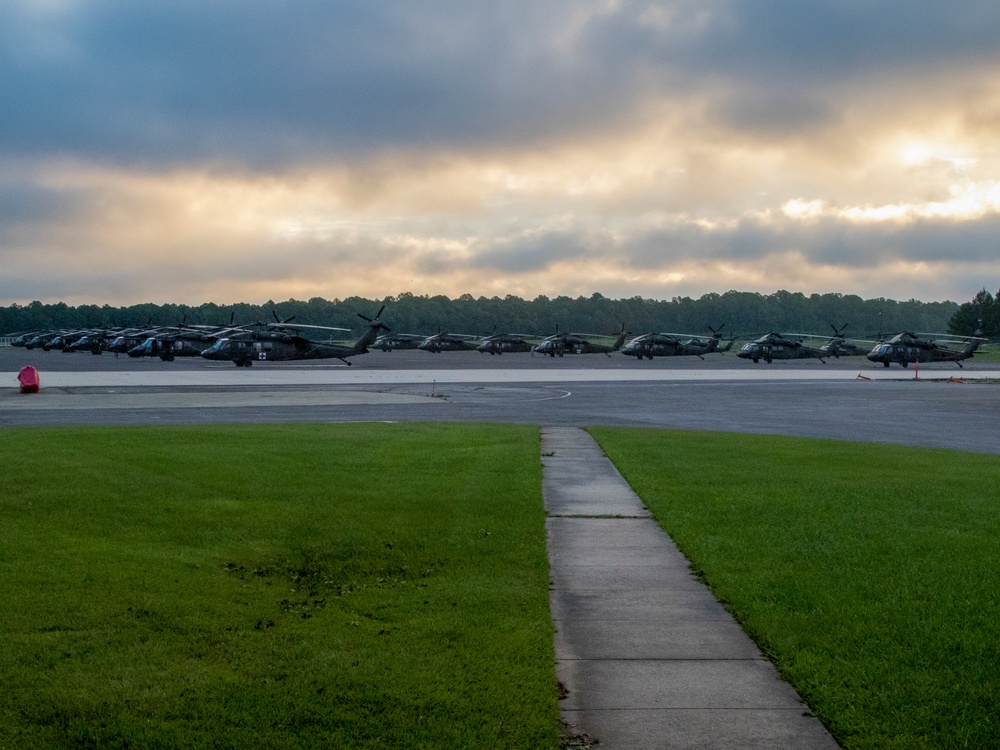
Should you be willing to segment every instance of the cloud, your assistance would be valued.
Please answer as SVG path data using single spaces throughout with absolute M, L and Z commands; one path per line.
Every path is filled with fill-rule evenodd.
M 0 6 L 0 252 L 5 265 L 0 302 L 48 296 L 104 302 L 224 295 L 226 299 L 397 293 L 614 293 L 673 296 L 734 288 L 797 288 L 908 297 L 924 288 L 931 299 L 968 297 L 999 273 L 991 246 L 1000 212 L 1000 154 L 994 145 L 1000 117 L 999 6 L 982 1 L 868 3 L 710 0 L 459 3 L 292 0 L 268 4 L 51 0 L 10 0 Z
M 651 101 L 688 101 L 708 96 L 707 112 L 731 128 L 779 130 L 835 118 L 839 86 L 856 86 L 865 76 L 912 68 L 953 71 L 960 64 L 994 58 L 1000 11 L 986 2 L 846 4 L 829 0 L 804 4 L 779 0 L 755 2 L 579 2 L 466 4 L 448 1 L 371 3 L 355 0 L 332 4 L 313 0 L 248 5 L 234 1 L 143 4 L 114 0 L 97 3 L 12 1 L 0 8 L 0 67 L 3 71 L 1 143 L 16 153 L 62 153 L 105 161 L 183 164 L 206 161 L 264 167 L 304 160 L 350 158 L 351 152 L 373 153 L 387 147 L 490 148 L 613 126 Z

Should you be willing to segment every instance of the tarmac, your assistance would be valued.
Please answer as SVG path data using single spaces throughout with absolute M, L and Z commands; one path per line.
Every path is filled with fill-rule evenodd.
M 690 749 L 733 750 L 834 749 L 839 746 L 706 587 L 690 571 L 688 563 L 589 434 L 579 428 L 542 428 L 543 487 L 552 585 L 550 592 L 558 678 L 562 688 L 561 719 L 574 746 L 633 750 Z

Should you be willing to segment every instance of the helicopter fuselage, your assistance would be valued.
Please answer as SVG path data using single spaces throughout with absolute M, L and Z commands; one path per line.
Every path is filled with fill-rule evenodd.
M 877 344 L 866 356 L 871 362 L 880 362 L 887 368 L 893 363 L 906 367 L 911 364 L 942 362 L 954 362 L 961 367 L 961 360 L 972 358 L 979 345 L 978 341 L 969 341 L 963 350 L 957 351 L 940 346 L 929 340 L 898 336 L 889 341 Z
M 660 334 L 645 334 L 630 341 L 622 350 L 622 354 L 636 357 L 638 361 L 644 357 L 648 359 L 666 356 L 700 356 L 711 353 L 727 351 L 731 344 L 724 349 L 718 349 L 719 337 L 704 339 L 693 338 L 685 341 L 673 337 Z

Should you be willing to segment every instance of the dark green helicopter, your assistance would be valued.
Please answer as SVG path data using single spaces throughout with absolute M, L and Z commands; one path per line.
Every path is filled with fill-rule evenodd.
M 101 355 L 105 351 L 109 349 L 111 341 L 124 333 L 128 329 L 118 328 L 104 328 L 90 331 L 77 339 L 63 351 L 82 352 L 89 352 L 94 355 Z
M 895 335 L 875 345 L 867 355 L 867 359 L 873 362 L 880 362 L 887 368 L 894 362 L 906 367 L 911 363 L 955 362 L 959 367 L 963 367 L 962 360 L 972 358 L 980 346 L 989 340 L 978 336 L 964 338 L 941 336 L 934 334 L 918 334 L 904 332 Z M 949 349 L 947 345 L 964 346 L 961 350 Z M 921 338 L 921 336 L 938 336 L 935 338 Z
M 46 332 L 42 330 L 36 330 L 32 331 L 11 333 L 12 340 L 10 345 L 13 347 L 26 348 L 27 343 L 36 337 Z
M 201 353 L 202 357 L 212 360 L 232 361 L 238 366 L 251 367 L 255 361 L 278 361 L 320 359 L 339 359 L 350 365 L 349 357 L 367 353 L 381 331 L 390 331 L 388 327 L 381 323 L 380 316 L 385 308 L 384 304 L 373 319 L 358 313 L 358 317 L 370 323 L 368 329 L 352 346 L 313 341 L 305 338 L 297 332 L 303 329 L 343 331 L 347 329 L 299 324 L 291 327 L 287 322 L 268 324 L 253 331 L 246 331 L 216 340 L 214 345 Z
M 734 340 L 730 338 L 725 347 L 719 348 L 724 324 L 717 330 L 709 326 L 713 335 L 709 337 L 689 334 L 667 333 L 650 333 L 639 336 L 630 341 L 622 350 L 623 355 L 636 357 L 638 361 L 645 357 L 651 360 L 657 356 L 697 356 L 702 359 L 705 354 L 726 352 L 730 350 Z
M 811 358 L 818 359 L 825 364 L 825 359 L 835 355 L 830 352 L 803 344 L 803 339 L 812 336 L 808 334 L 784 334 L 772 332 L 764 335 L 744 345 L 736 355 L 741 358 L 750 359 L 756 364 L 762 359 L 769 364 L 775 359 L 800 359 Z
M 488 353 L 492 355 L 501 355 L 505 353 L 523 353 L 532 351 L 532 344 L 525 340 L 533 337 L 529 334 L 495 333 L 483 338 L 476 350 L 482 353 Z
M 557 330 L 555 334 L 544 339 L 532 349 L 533 353 L 547 354 L 551 357 L 561 357 L 565 354 L 588 354 L 603 353 L 609 355 L 614 352 L 619 351 L 629 333 L 625 331 L 624 326 L 612 345 L 594 343 L 589 339 L 596 338 L 610 339 L 614 337 L 597 334 L 571 333 L 561 333 Z
M 408 350 L 417 349 L 421 342 L 425 341 L 427 337 L 419 334 L 395 333 L 389 333 L 377 337 L 370 348 L 375 349 L 379 349 L 384 352 L 388 352 L 396 350 Z
M 474 351 L 479 346 L 475 342 L 483 337 L 467 334 L 455 334 L 442 332 L 425 338 L 426 339 L 416 348 L 433 353 L 439 353 L 443 351 Z
M 179 357 L 199 357 L 205 349 L 222 337 L 247 330 L 247 326 L 234 326 L 235 311 L 228 325 L 214 325 L 186 324 L 186 316 L 179 325 L 153 332 L 139 344 L 126 351 L 129 357 L 157 356 L 164 361 L 171 361 Z M 275 314 L 275 322 L 280 322 Z
M 165 331 L 176 331 L 175 327 L 147 327 L 141 328 L 127 329 L 118 333 L 106 344 L 106 350 L 117 356 L 121 354 L 126 354 L 134 348 L 143 344 L 146 340 L 159 334 Z
M 820 347 L 820 350 L 826 352 L 835 357 L 848 356 L 862 356 L 868 353 L 869 348 L 860 346 L 854 342 L 860 340 L 848 341 L 843 332 L 848 327 L 848 323 L 838 328 L 831 323 L 830 325 L 834 332 L 834 335 L 827 343 Z M 869 341 L 869 345 L 875 342 Z
M 241 330 L 237 328 L 207 331 L 188 328 L 168 333 L 158 333 L 145 339 L 139 344 L 126 352 L 129 357 L 158 357 L 163 361 L 172 361 L 179 357 L 199 357 L 206 347 L 231 331 Z
M 40 348 L 47 352 L 54 349 L 59 350 L 64 350 L 66 345 L 66 338 L 71 337 L 75 341 L 77 331 L 72 330 L 57 330 L 44 332 L 34 337 L 26 342 L 25 348 L 29 350 L 37 348 Z

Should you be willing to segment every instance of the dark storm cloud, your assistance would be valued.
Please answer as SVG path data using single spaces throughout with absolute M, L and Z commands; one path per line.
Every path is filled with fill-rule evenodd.
M 502 239 L 483 248 L 472 257 L 469 268 L 486 271 L 500 271 L 504 273 L 529 273 L 544 270 L 557 263 L 572 260 L 582 260 L 605 252 L 609 249 L 607 242 L 608 238 L 604 238 L 596 245 L 601 250 L 595 250 L 595 238 L 589 234 L 563 231 L 533 233 L 529 236 Z
M 606 124 L 652 97 L 698 92 L 712 96 L 709 112 L 731 124 L 757 128 L 815 121 L 829 116 L 830 103 L 813 88 L 891 67 L 950 65 L 957 59 L 994 58 L 1000 29 L 1000 6 L 990 3 L 792 1 L 632 3 L 579 20 L 587 7 L 579 3 L 344 2 L 305 0 L 278 3 L 206 2 L 137 3 L 125 0 L 37 5 L 16 0 L 0 6 L 0 148 L 20 154 L 63 153 L 115 163 L 188 163 L 206 161 L 262 166 L 376 150 L 382 146 L 501 147 Z M 657 7 L 667 21 L 656 23 Z
M 980 0 L 962 0 L 950 3 L 898 0 L 881 0 L 877 2 L 844 2 L 840 0 L 816 0 L 806 3 L 789 0 L 755 0 L 751 2 L 730 2 L 717 4 L 719 21 L 711 26 L 691 57 L 697 70 L 731 76 L 738 80 L 769 82 L 806 86 L 870 75 L 882 70 L 942 64 L 950 65 L 957 61 L 981 59 L 993 63 L 996 56 L 1000 6 Z
M 189 161 L 210 160 L 263 163 L 397 145 L 473 142 L 497 133 L 520 134 L 552 118 L 552 113 L 580 110 L 573 66 L 563 70 L 538 34 L 553 27 L 556 10 L 448 3 L 293 2 L 260 4 L 183 2 L 150 5 L 130 2 L 87 3 L 65 11 L 29 14 L 17 4 L 0 9 L 0 45 L 3 77 L 0 104 L 6 114 L 0 126 L 0 142 L 20 153 L 72 153 L 119 161 Z
M 645 71 L 646 93 L 690 94 L 704 97 L 708 120 L 739 130 L 780 133 L 837 119 L 839 100 L 865 86 L 884 86 L 901 76 L 957 72 L 970 65 L 996 64 L 1000 29 L 1000 5 L 983 0 L 961 0 L 955 3 L 897 0 L 874 2 L 844 2 L 840 0 L 696 0 L 662 4 L 672 10 L 671 24 L 665 29 L 639 23 L 645 4 L 629 4 L 632 14 L 593 26 L 589 51 L 603 61 L 613 61 L 624 83 L 634 82 L 638 71 Z

